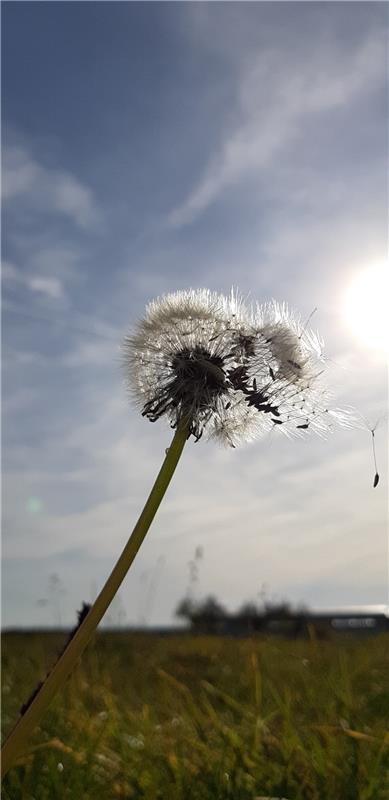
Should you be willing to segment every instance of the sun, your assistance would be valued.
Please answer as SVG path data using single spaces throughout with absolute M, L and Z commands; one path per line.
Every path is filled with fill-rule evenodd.
M 344 317 L 348 326 L 358 340 L 367 347 L 386 352 L 389 352 L 389 272 L 387 264 L 377 264 L 364 269 L 357 273 L 345 292 L 344 299 Z

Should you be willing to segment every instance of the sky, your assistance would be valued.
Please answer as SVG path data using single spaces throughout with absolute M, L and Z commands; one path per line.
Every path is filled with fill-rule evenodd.
M 175 621 L 174 610 L 187 591 L 196 548 L 203 548 L 193 597 L 213 594 L 231 610 L 260 596 L 318 608 L 388 602 L 387 457 L 386 447 L 387 371 L 383 339 L 386 316 L 379 270 L 387 256 L 387 5 L 380 3 L 212 3 L 6 2 L 2 4 L 3 263 L 2 304 L 3 626 L 73 625 L 82 602 L 93 600 L 111 569 L 142 508 L 172 434 L 164 419 L 150 425 L 128 401 L 121 365 L 120 344 L 151 299 L 167 292 L 193 287 L 229 292 L 233 285 L 254 300 L 284 300 L 305 318 L 317 307 L 311 323 L 326 341 L 327 379 L 339 406 L 352 406 L 365 422 L 351 430 L 338 430 L 325 440 L 311 436 L 293 442 L 276 430 L 260 441 L 232 450 L 210 442 L 189 443 L 153 526 L 105 621 L 166 626 Z M 373 490 L 374 466 L 369 429 L 379 420 L 375 439 L 381 483 Z

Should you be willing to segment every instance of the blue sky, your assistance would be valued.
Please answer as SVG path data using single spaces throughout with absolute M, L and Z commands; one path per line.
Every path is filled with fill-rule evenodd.
M 382 347 L 371 344 L 371 331 L 380 313 L 380 291 L 373 275 L 387 253 L 387 110 L 386 49 L 387 7 L 380 3 L 5 3 L 3 9 L 3 625 L 53 624 L 60 614 L 62 623 L 71 623 L 82 600 L 91 601 L 111 568 L 141 508 L 171 435 L 163 421 L 151 426 L 127 402 L 120 368 L 119 343 L 152 297 L 181 288 L 202 286 L 227 292 L 233 284 L 258 300 L 283 299 L 307 317 L 316 306 L 315 323 L 326 343 L 328 378 L 340 404 L 352 406 L 374 423 L 387 407 L 386 358 Z M 387 515 L 385 423 L 376 432 L 381 483 L 372 491 L 373 466 L 368 430 L 339 431 L 325 441 L 311 437 L 295 443 L 276 435 L 230 453 L 210 443 L 189 444 L 159 516 L 119 596 L 128 622 L 168 623 L 188 584 L 188 566 L 197 546 L 203 546 L 198 595 L 214 593 L 231 608 L 256 597 L 265 583 L 269 594 L 318 607 L 387 601 Z M 360 273 L 368 277 L 365 308 L 352 308 L 353 325 L 346 319 L 347 293 Z M 53 593 L 49 578 L 58 574 L 62 592 Z

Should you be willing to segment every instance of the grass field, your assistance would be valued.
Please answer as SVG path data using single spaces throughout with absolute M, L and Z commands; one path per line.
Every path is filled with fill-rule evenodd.
M 389 637 L 333 641 L 238 640 L 187 636 L 162 637 L 123 633 L 101 633 L 95 639 L 59 697 L 55 699 L 20 764 L 11 770 L 4 783 L 3 800 L 27 800 L 141 798 L 171 800 L 252 800 L 266 796 L 296 800 L 389 800 Z M 21 706 L 63 643 L 62 635 L 10 634 L 3 636 L 3 734 L 13 725 Z

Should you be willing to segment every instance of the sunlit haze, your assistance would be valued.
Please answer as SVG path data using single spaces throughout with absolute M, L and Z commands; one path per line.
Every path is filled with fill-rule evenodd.
M 350 283 L 345 293 L 345 318 L 352 332 L 360 342 L 370 348 L 389 353 L 389 320 L 388 309 L 389 287 L 389 271 L 387 263 L 380 265 L 374 265 L 358 272 Z

